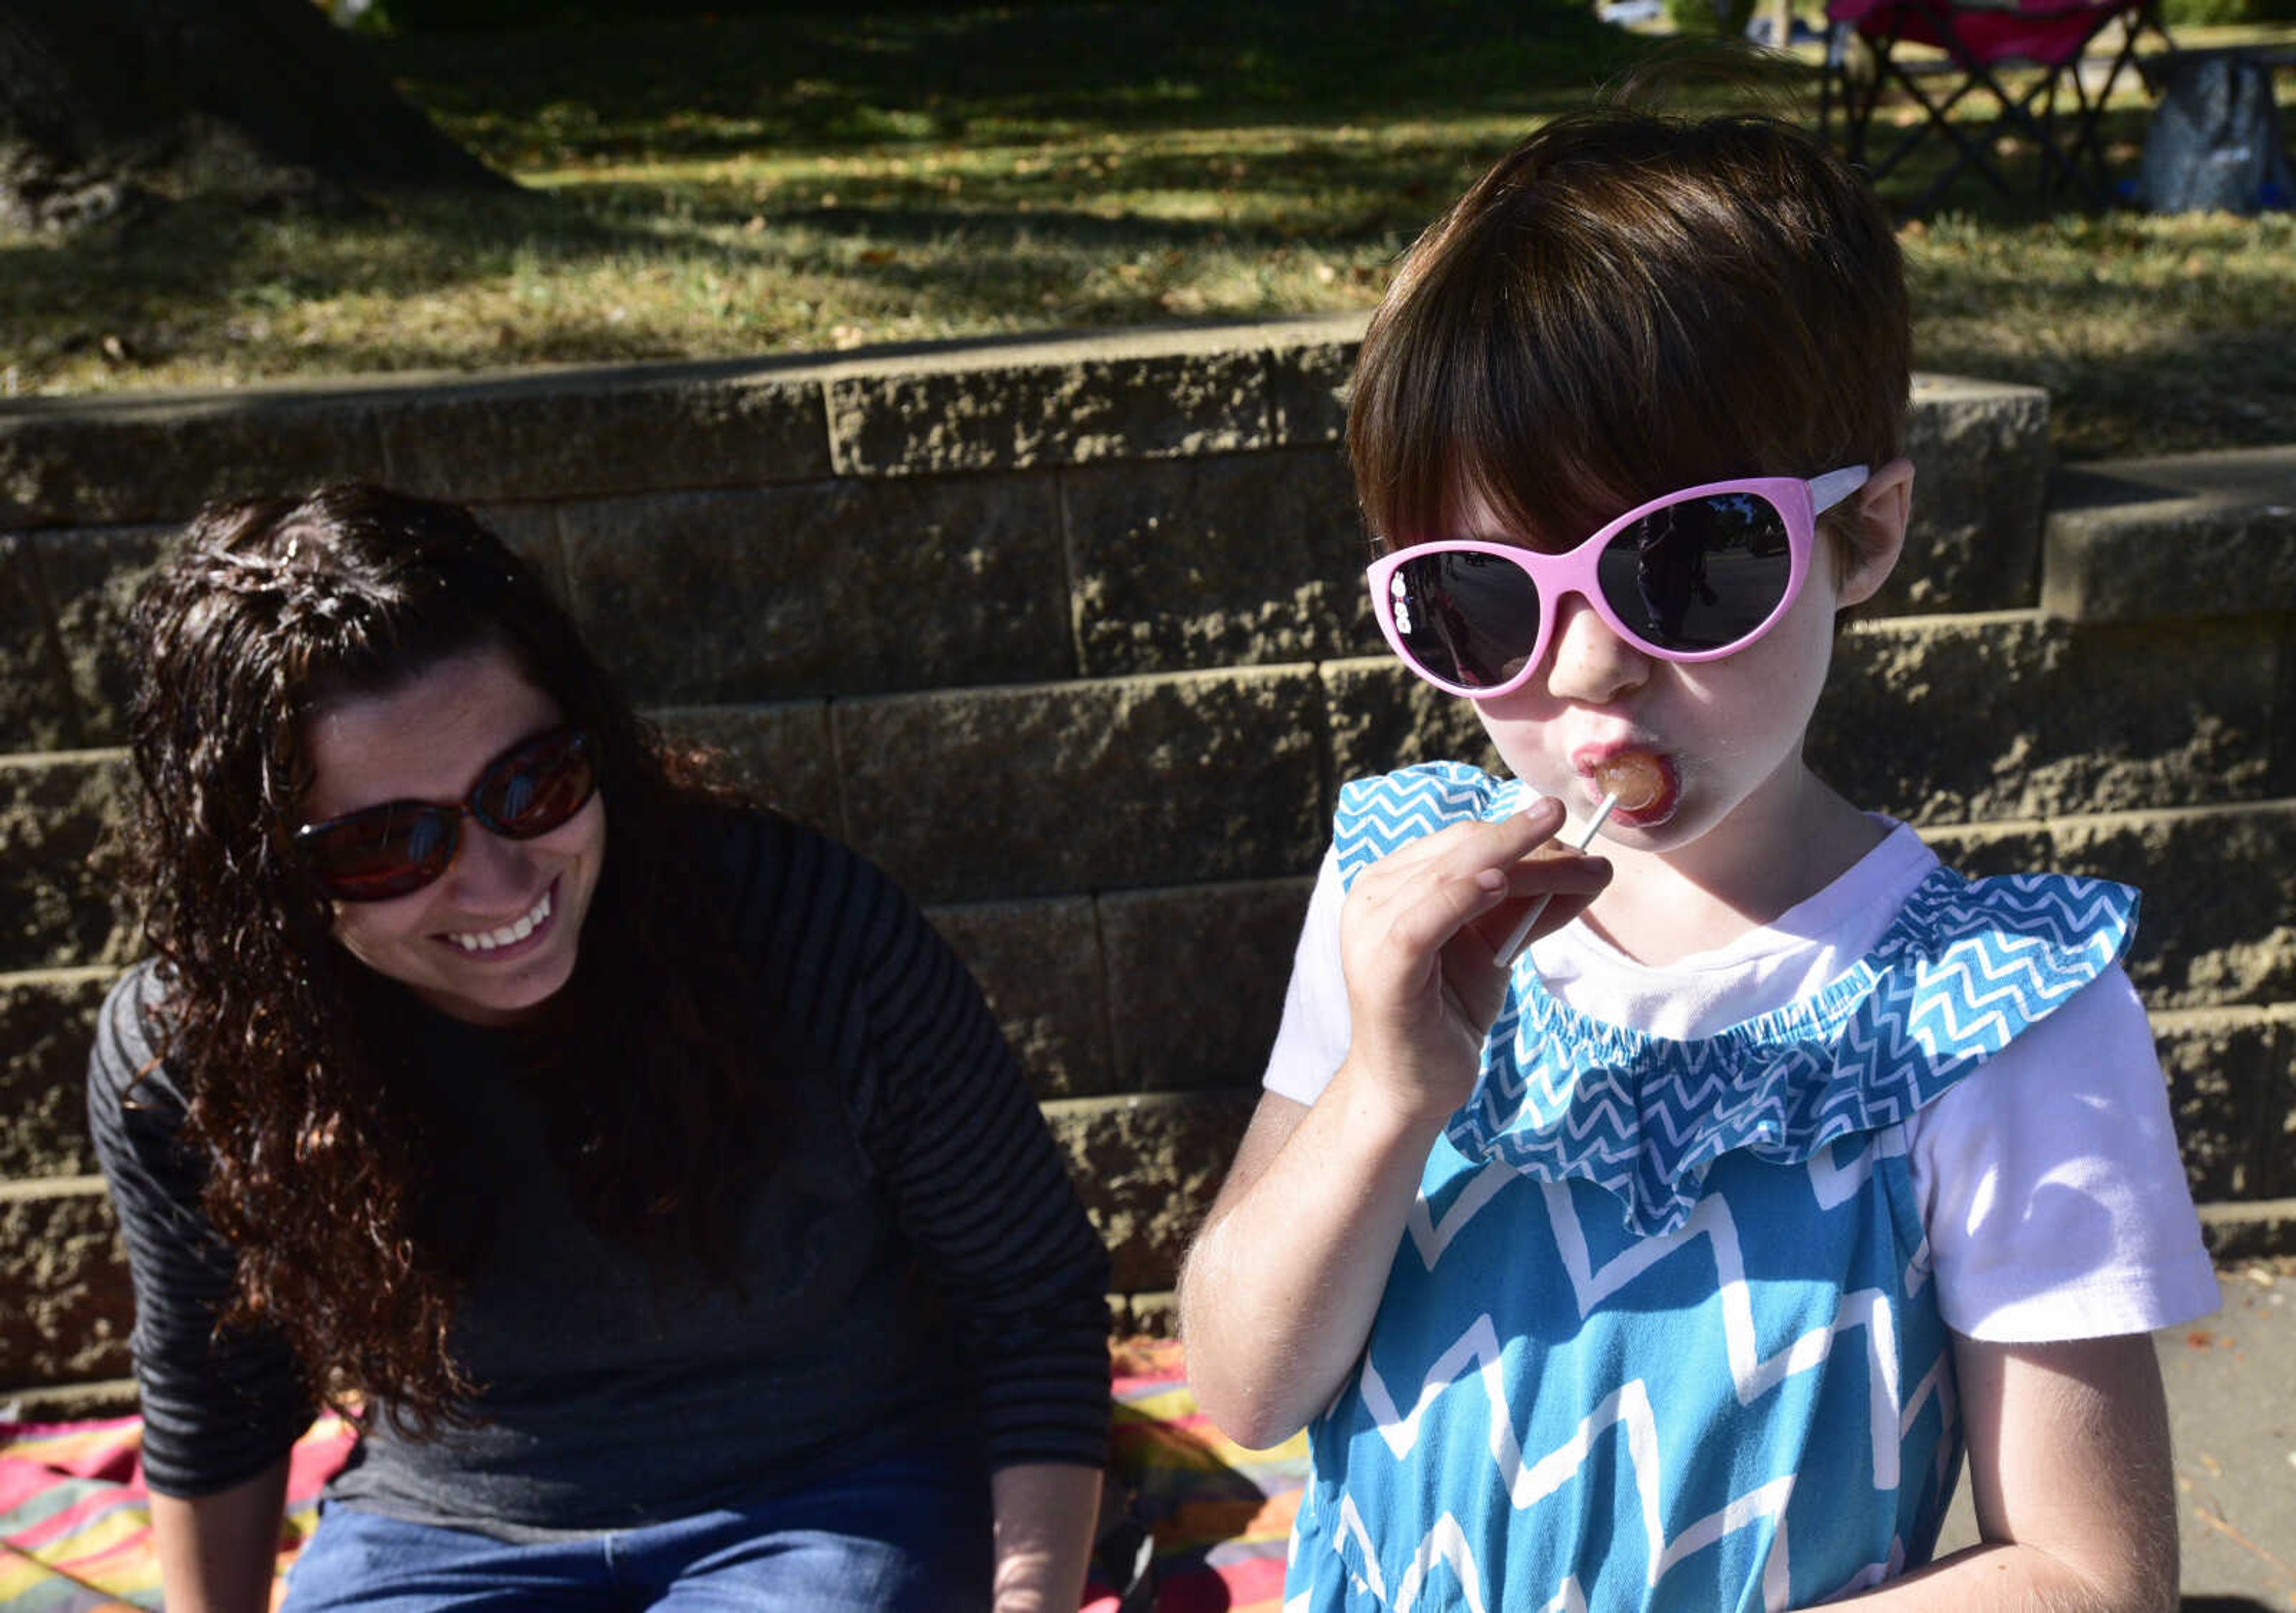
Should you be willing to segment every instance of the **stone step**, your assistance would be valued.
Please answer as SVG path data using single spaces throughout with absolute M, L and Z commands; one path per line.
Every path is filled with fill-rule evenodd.
M 1040 1099 L 1054 1105 L 1115 1097 L 1253 1092 L 1274 1037 L 1308 882 L 1292 880 L 929 910 L 932 921 L 973 970 Z M 2169 1078 L 2193 1191 L 2204 1200 L 2295 1195 L 2296 999 L 2284 976 L 2261 970 L 2262 988 L 2284 994 L 2251 1003 L 2151 1010 L 2157 1047 Z M 12 1050 L 0 1076 L 0 1109 L 12 1118 L 0 1142 L 0 1180 L 69 1176 L 95 1169 L 86 1128 L 82 1085 L 96 1011 L 116 972 L 103 969 L 0 974 L 0 1044 Z M 2132 972 L 2156 981 L 2167 971 L 2146 952 L 2159 903 L 2144 914 Z M 2285 939 L 2259 948 L 2286 963 Z
M 1142 1298 L 1130 1325 L 1154 1328 L 1159 1298 L 1173 1287 L 1189 1239 L 1216 1195 L 1256 1099 L 1249 1091 L 1058 1100 L 1045 1105 L 1048 1123 L 1111 1257 L 1111 1290 Z M 0 1184 L 0 1290 L 12 1303 L 0 1310 L 0 1400 L 24 1389 L 117 1378 L 126 1373 L 133 1300 L 124 1256 L 100 1176 L 70 1176 Z M 2203 1201 L 2204 1229 L 2221 1259 L 2296 1253 L 2296 1180 L 2276 1158 L 2281 1197 Z
M 791 813 L 840 836 L 881 861 L 922 900 L 935 903 L 1013 900 L 1310 873 L 1323 851 L 1336 782 L 1419 759 L 1457 756 L 1496 765 L 1472 712 L 1380 657 L 734 707 L 668 708 L 655 714 L 673 730 L 721 748 L 740 776 Z M 1856 800 L 1920 825 L 2266 801 L 2296 792 L 2296 732 L 2284 718 L 2296 670 L 2284 617 L 2212 618 L 2203 634 L 2181 622 L 2079 623 L 2021 611 L 1872 620 L 1842 635 L 1836 675 L 1812 731 L 1809 754 L 1823 774 Z M 116 837 L 130 774 L 118 749 L 0 756 L 0 971 L 122 962 L 133 954 Z
M 0 1182 L 0 1292 L 8 1301 L 0 1306 L 0 1398 L 14 1388 L 123 1377 L 130 1371 L 128 1340 L 133 1321 L 132 1290 L 123 1247 L 101 1176 L 91 1175 L 24 1182 Z
M 623 685 L 645 705 L 747 703 L 1308 661 L 1378 651 L 1359 572 L 1366 554 L 1337 440 L 1361 316 L 926 349 L 843 363 L 635 366 L 340 388 L 254 389 L 226 397 L 0 400 L 0 752 L 118 744 L 129 687 L 125 610 L 174 528 L 208 497 L 361 475 L 476 504 L 553 584 Z M 2046 394 L 2001 383 L 1921 376 L 1907 429 L 1922 485 L 1906 560 L 1874 610 L 1885 614 L 2021 609 L 2034 605 L 2047 450 Z
M 2132 622 L 2296 609 L 2296 445 L 2165 457 L 2105 462 L 2061 469 L 2051 479 L 2044 541 L 2042 609 L 2052 614 L 2090 622 Z

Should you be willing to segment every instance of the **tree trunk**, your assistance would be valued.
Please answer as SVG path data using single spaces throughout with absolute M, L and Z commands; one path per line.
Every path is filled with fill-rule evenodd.
M 109 215 L 138 195 L 313 196 L 404 187 L 496 188 L 511 184 L 443 135 L 396 93 L 353 38 L 333 27 L 310 0 L 0 0 L 0 220 L 20 225 L 64 225 Z

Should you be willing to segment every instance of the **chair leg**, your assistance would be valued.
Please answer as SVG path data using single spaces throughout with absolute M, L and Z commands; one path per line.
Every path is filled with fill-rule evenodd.
M 1962 101 L 1980 89 L 1999 103 L 2007 98 L 1989 72 L 1975 67 L 1959 86 L 1940 101 L 1933 102 L 1909 79 L 1906 87 L 1928 115 L 1926 123 L 1903 138 L 1884 168 L 1892 167 L 1933 129 L 1956 150 L 1954 160 L 1925 189 L 1907 210 L 1912 217 L 1923 214 L 1964 171 L 1973 171 L 2003 195 L 2014 195 L 2015 190 L 2006 174 L 1996 165 L 1987 146 L 1988 138 L 1970 135 L 1951 121 L 1950 113 Z

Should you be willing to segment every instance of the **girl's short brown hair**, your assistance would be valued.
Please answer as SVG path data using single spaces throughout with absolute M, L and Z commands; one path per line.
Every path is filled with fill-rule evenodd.
M 1741 114 L 1692 119 L 1606 108 L 1567 116 L 1542 127 L 1504 157 L 1417 241 L 1369 326 L 1357 369 L 1347 437 L 1360 504 L 1375 548 L 1456 534 L 1466 505 L 1477 500 L 1511 532 L 1545 546 L 1566 547 L 1634 504 L 1693 483 L 1752 474 L 1811 476 L 1854 463 L 1879 467 L 1898 455 L 1910 380 L 1909 315 L 1900 255 L 1888 215 L 1855 172 L 1807 133 L 1773 118 Z

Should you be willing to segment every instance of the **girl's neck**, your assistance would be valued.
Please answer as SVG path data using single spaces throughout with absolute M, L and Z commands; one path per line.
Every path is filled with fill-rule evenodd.
M 1768 924 L 1837 880 L 1882 840 L 1885 830 L 1799 765 L 1778 782 L 1773 800 L 1748 799 L 1729 817 L 1686 846 L 1662 853 L 1640 852 L 1621 846 L 1599 847 L 1613 862 L 1614 880 L 1585 917 L 1610 944 L 1637 962 L 1659 967 L 1727 946 L 1751 930 Z

